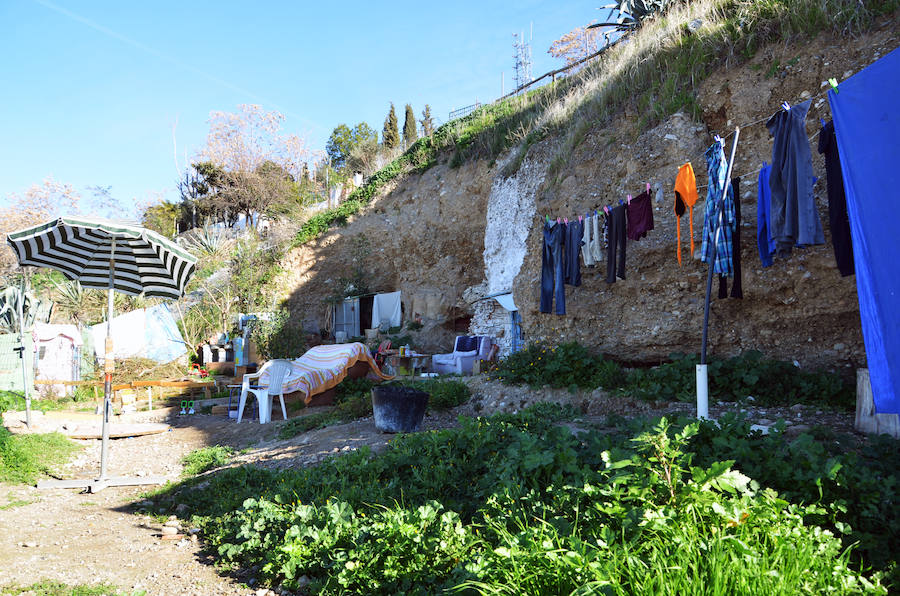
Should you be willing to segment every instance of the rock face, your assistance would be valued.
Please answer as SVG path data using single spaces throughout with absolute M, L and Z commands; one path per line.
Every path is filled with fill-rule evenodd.
M 372 291 L 402 290 L 406 317 L 418 316 L 424 324 L 417 345 L 424 350 L 451 350 L 453 336 L 464 331 L 493 334 L 506 352 L 509 348 L 509 313 L 490 297 L 511 290 L 522 321 L 523 341 L 577 341 L 625 361 L 656 362 L 675 352 L 697 353 L 700 348 L 707 266 L 699 261 L 707 175 L 703 153 L 716 133 L 725 135 L 737 125 L 751 124 L 742 129 L 733 173 L 741 178 L 740 189 L 743 299 L 717 299 L 718 279 L 714 280 L 709 332 L 709 354 L 725 356 L 751 350 L 809 365 L 847 368 L 866 365 L 854 278 L 839 275 L 830 243 L 824 163 L 815 149 L 820 118 L 831 118 L 821 82 L 838 73 L 857 71 L 900 44 L 890 25 L 864 38 L 836 40 L 828 34 L 809 41 L 765 48 L 746 64 L 714 72 L 703 84 L 697 101 L 702 111 L 700 122 L 678 112 L 656 127 L 638 134 L 635 125 L 640 115 L 627 108 L 611 121 L 595 125 L 551 177 L 546 173 L 561 141 L 551 136 L 531 146 L 515 175 L 505 179 L 501 174 L 509 154 L 493 164 L 476 160 L 453 170 L 446 161 L 423 173 L 404 176 L 344 227 L 288 254 L 284 284 L 291 313 L 311 331 L 326 324 L 324 299 L 339 290 L 339 280 L 353 268 L 350 239 L 364 233 L 374 247 L 367 263 Z M 757 175 L 762 162 L 771 160 L 772 145 L 764 122 L 785 100 L 798 102 L 801 97 L 813 97 L 806 128 L 812 142 L 816 201 L 827 244 L 794 249 L 793 255 L 763 270 L 757 251 Z M 650 183 L 655 227 L 643 240 L 627 243 L 626 279 L 607 285 L 605 259 L 595 268 L 582 268 L 583 285 L 566 288 L 567 316 L 538 313 L 541 260 L 541 216 L 572 217 L 642 192 Z M 675 176 L 680 165 L 692 162 L 701 194 L 693 214 L 696 254 L 691 258 L 687 214 L 681 221 L 683 264 L 676 261 L 676 220 L 673 210 Z M 785 65 L 772 75 L 771 63 Z

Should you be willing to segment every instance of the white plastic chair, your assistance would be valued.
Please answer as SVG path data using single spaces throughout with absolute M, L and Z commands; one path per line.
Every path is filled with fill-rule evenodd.
M 275 359 L 266 363 L 255 373 L 248 373 L 243 376 L 242 387 L 238 411 L 237 423 L 241 422 L 242 416 L 246 403 L 248 393 L 252 393 L 259 403 L 259 420 L 261 424 L 270 422 L 274 397 L 279 396 L 283 417 L 287 418 L 282 386 L 285 375 L 291 370 L 291 361 Z M 268 373 L 268 385 L 251 385 L 250 380 L 259 379 L 264 373 Z

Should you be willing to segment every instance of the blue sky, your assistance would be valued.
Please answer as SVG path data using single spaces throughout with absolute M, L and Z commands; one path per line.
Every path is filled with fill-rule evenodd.
M 411 103 L 418 118 L 427 102 L 439 123 L 446 121 L 450 110 L 500 96 L 502 72 L 509 92 L 513 79 L 512 33 L 533 29 L 532 51 L 535 77 L 563 64 L 546 53 L 551 43 L 569 30 L 604 16 L 603 2 L 519 0 L 515 2 L 463 1 L 448 3 L 410 2 L 205 2 L 190 0 L 145 2 L 48 0 L 0 0 L 0 87 L 2 94 L 0 121 L 0 201 L 51 176 L 85 194 L 87 186 L 110 186 L 112 195 L 124 202 L 143 201 L 153 192 L 165 192 L 169 201 L 178 199 L 174 187 L 179 175 L 172 138 L 174 129 L 180 167 L 204 146 L 210 110 L 236 112 L 239 104 L 254 103 L 286 115 L 283 131 L 306 137 L 311 148 L 322 150 L 334 126 L 364 121 L 380 132 L 391 101 L 395 103 L 402 126 L 404 104 Z

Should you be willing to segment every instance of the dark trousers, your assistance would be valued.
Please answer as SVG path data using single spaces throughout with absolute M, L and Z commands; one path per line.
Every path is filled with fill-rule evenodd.
M 542 266 L 540 304 L 540 313 L 550 313 L 554 297 L 556 301 L 556 314 L 565 316 L 565 294 L 563 284 L 564 275 L 563 268 L 563 255 L 565 226 L 553 222 L 544 224 L 543 233 Z
M 565 224 L 564 270 L 564 283 L 574 286 L 580 286 L 582 282 L 581 277 L 579 256 L 583 238 L 583 226 L 581 222 L 576 219 Z
M 740 192 L 739 188 L 740 182 L 740 178 L 733 178 L 732 183 L 735 211 L 735 226 L 732 235 L 732 257 L 734 278 L 732 283 L 731 298 L 743 298 L 742 287 L 741 258 L 741 241 L 740 243 L 741 229 Z M 719 275 L 719 287 L 718 298 L 722 299 L 728 297 L 727 287 L 726 283 L 727 277 L 723 275 Z
M 619 205 L 612 209 L 607 220 L 608 231 L 607 262 L 607 272 L 606 283 L 615 283 L 617 275 L 620 279 L 625 279 L 626 237 L 626 218 L 624 205 Z

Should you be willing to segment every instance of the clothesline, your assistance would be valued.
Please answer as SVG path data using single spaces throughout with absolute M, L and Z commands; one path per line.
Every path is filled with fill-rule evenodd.
M 738 128 L 743 129 L 766 122 L 779 112 L 782 108 L 765 117 L 760 119 L 743 125 L 739 125 Z M 810 101 L 823 97 L 827 93 L 827 89 L 807 99 Z M 723 141 L 727 139 L 735 133 L 733 129 L 723 136 L 720 137 Z M 706 149 L 695 155 L 693 159 L 699 159 L 705 155 Z M 811 109 L 817 109 L 815 105 L 811 105 Z M 712 136 L 718 136 L 714 132 Z M 800 100 L 804 102 L 808 100 Z
M 742 179 L 744 178 L 760 172 L 763 168 L 763 165 L 755 170 L 739 175 L 733 175 L 731 179 L 738 178 Z M 821 128 L 808 137 L 808 142 L 813 142 L 811 141 L 821 133 Z M 708 188 L 708 184 L 703 184 L 701 185 L 697 185 L 697 190 Z

